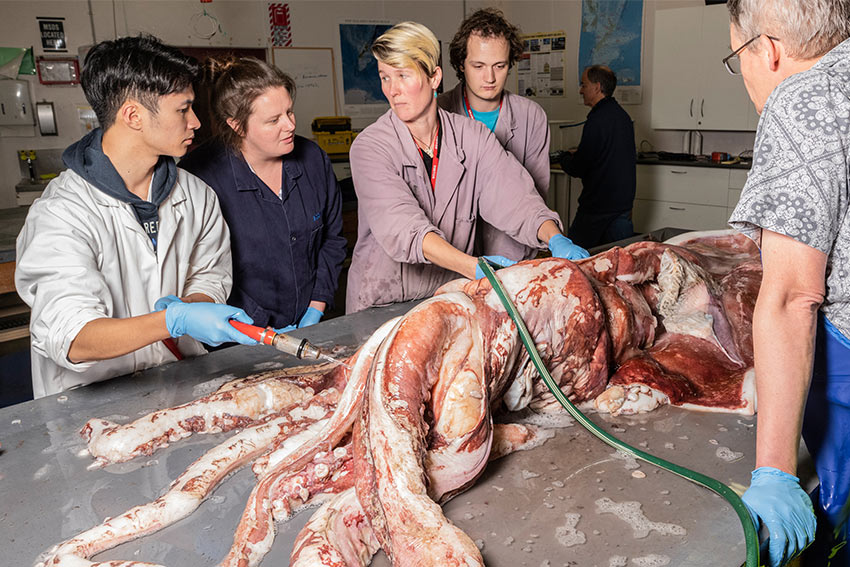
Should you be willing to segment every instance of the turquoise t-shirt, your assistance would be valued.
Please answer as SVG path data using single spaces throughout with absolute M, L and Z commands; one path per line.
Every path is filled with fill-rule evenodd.
M 481 112 L 471 109 L 473 118 L 481 122 L 489 129 L 493 132 L 497 122 L 500 110 L 500 107 L 495 110 L 486 112 Z

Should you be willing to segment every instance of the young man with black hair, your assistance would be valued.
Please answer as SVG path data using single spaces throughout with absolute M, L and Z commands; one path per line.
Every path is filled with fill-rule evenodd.
M 549 152 L 550 136 L 546 113 L 537 103 L 507 91 L 505 85 L 509 69 L 522 57 L 523 47 L 518 28 L 506 21 L 501 11 L 492 8 L 478 10 L 462 22 L 450 45 L 450 61 L 460 81 L 458 85 L 438 98 L 438 105 L 445 110 L 477 120 L 491 130 L 504 148 L 520 162 L 533 178 L 538 192 L 545 201 L 549 189 L 550 171 Z M 500 255 L 516 261 L 533 258 L 537 251 L 522 244 L 484 222 L 478 237 L 477 253 L 485 255 Z M 587 255 L 562 235 L 559 244 L 565 252 L 573 249 Z
M 176 167 L 174 158 L 185 154 L 200 123 L 192 110 L 193 82 L 198 70 L 197 62 L 149 35 L 100 42 L 88 53 L 81 79 L 84 92 L 102 125 L 65 150 L 62 158 L 68 168 L 48 185 L 42 197 L 33 204 L 17 241 L 16 289 L 33 311 L 30 322 L 33 390 L 36 398 L 169 362 L 179 357 L 206 353 L 199 341 L 213 345 L 228 341 L 254 343 L 229 325 L 229 319 L 252 322 L 242 310 L 224 304 L 232 285 L 230 238 L 213 191 L 199 179 Z
M 568 231 L 568 236 L 578 244 L 587 248 L 627 238 L 633 235 L 632 211 L 636 188 L 636 151 L 633 122 L 631 118 L 613 96 L 616 85 L 616 75 L 610 68 L 600 65 L 593 65 L 583 71 L 580 89 L 584 104 L 590 108 L 577 151 L 565 153 L 561 159 L 562 168 L 570 175 L 581 179 L 583 186 L 578 202 L 578 210 Z

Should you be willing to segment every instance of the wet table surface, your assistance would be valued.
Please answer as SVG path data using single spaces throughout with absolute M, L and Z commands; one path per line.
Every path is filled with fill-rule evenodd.
M 445 514 L 479 544 L 488 567 L 590 567 L 739 566 L 745 558 L 743 531 L 731 507 L 718 496 L 675 475 L 623 457 L 567 418 L 561 420 L 555 437 L 537 449 L 513 454 L 489 464 L 474 487 L 445 504 Z M 7 565 L 32 566 L 42 551 L 138 504 L 156 499 L 191 462 L 232 434 L 194 435 L 148 457 L 89 471 L 90 457 L 79 455 L 86 446 L 77 433 L 89 418 L 100 417 L 126 423 L 154 410 L 176 405 L 213 391 L 225 381 L 264 370 L 300 363 L 268 347 L 239 346 L 0 410 L 0 545 Z M 694 412 L 668 407 L 636 417 L 590 416 L 608 431 L 637 447 L 728 483 L 747 484 L 754 463 L 755 419 L 732 414 Z M 226 478 L 192 515 L 156 533 L 103 552 L 95 560 L 121 559 L 151 562 L 176 567 L 215 566 L 226 554 L 245 503 L 255 481 L 249 466 Z M 303 331 L 303 335 L 321 347 L 358 345 L 385 320 L 405 312 L 412 304 L 403 304 L 326 321 Z M 295 536 L 313 512 L 307 509 L 278 527 L 278 535 L 262 566 L 286 565 Z M 390 564 L 380 551 L 372 565 Z

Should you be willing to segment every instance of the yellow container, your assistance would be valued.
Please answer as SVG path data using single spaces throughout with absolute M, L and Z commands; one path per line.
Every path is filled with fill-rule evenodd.
M 352 143 L 357 133 L 349 130 L 331 133 L 325 132 L 313 132 L 314 137 L 319 146 L 328 154 L 343 154 L 348 153 Z
M 316 117 L 311 124 L 311 128 L 313 132 L 327 132 L 332 133 L 351 130 L 351 119 L 347 116 L 331 116 L 327 117 Z

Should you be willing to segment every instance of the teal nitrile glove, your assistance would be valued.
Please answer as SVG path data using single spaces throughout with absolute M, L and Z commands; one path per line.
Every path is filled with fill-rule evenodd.
M 273 329 L 276 334 L 284 334 L 297 329 L 295 328 L 298 328 L 294 325 L 290 325 L 281 328 Z
M 484 257 L 490 264 L 494 264 L 500 267 L 508 267 L 514 265 L 516 262 L 505 257 L 496 255 L 489 255 Z M 476 265 L 476 279 L 480 279 L 486 277 L 480 266 Z
M 165 309 L 167 329 L 171 336 L 176 338 L 184 335 L 188 335 L 203 343 L 214 347 L 226 342 L 236 342 L 253 346 L 259 342 L 236 330 L 229 322 L 231 318 L 241 322 L 250 324 L 254 321 L 241 309 L 229 305 L 206 302 L 186 303 L 179 301 L 172 301 Z
M 769 533 L 768 551 L 770 567 L 780 567 L 797 555 L 813 541 L 816 527 L 816 521 L 810 497 L 800 487 L 798 478 L 773 467 L 759 467 L 752 472 L 751 484 L 742 498 L 758 531 L 760 519 L 765 525 Z
M 167 295 L 157 300 L 154 305 L 154 311 L 160 311 L 167 308 L 168 305 L 175 302 L 183 302 L 180 298 L 174 295 Z
M 308 307 L 298 324 L 298 328 L 301 328 L 316 324 L 320 321 L 323 316 L 323 311 L 320 310 L 313 307 Z
M 590 257 L 588 251 L 581 247 L 575 244 L 568 238 L 562 234 L 556 234 L 550 238 L 548 245 L 549 249 L 554 257 L 563 258 L 571 260 L 576 260 Z

